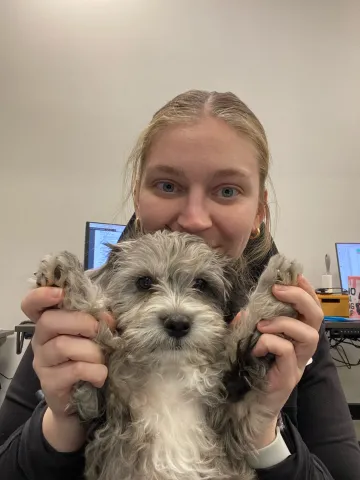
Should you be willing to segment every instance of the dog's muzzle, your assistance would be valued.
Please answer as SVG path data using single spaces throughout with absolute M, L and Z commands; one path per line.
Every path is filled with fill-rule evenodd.
M 170 337 L 180 338 L 186 335 L 190 332 L 191 324 L 190 319 L 185 315 L 177 314 L 173 314 L 175 315 L 170 315 L 162 318 L 163 324 L 166 331 Z

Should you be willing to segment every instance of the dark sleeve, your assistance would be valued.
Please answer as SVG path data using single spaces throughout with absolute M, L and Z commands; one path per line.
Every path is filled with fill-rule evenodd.
M 54 450 L 48 443 L 43 436 L 42 431 L 42 420 L 47 406 L 43 403 L 37 406 L 31 417 L 24 425 L 19 427 L 7 440 L 0 448 L 0 466 L 1 478 L 15 480 L 65 480 L 83 480 L 84 462 L 84 457 L 83 452 L 65 453 L 60 453 Z
M 7 392 L 0 410 L 0 445 L 4 443 L 6 440 L 19 426 L 24 424 L 31 416 L 38 402 L 36 397 L 36 393 L 41 387 L 32 365 L 33 359 L 33 351 L 30 343 L 23 356 L 21 361 L 9 386 Z
M 282 435 L 290 451 L 291 455 L 281 463 L 270 468 L 257 470 L 259 480 L 358 480 L 360 476 L 360 452 L 355 433 L 354 427 L 336 369 L 330 355 L 330 351 L 324 325 L 321 326 L 319 344 L 311 365 L 307 367 L 297 389 L 297 429 L 291 422 L 288 416 L 284 415 L 285 426 Z
M 311 452 L 319 458 L 328 468 L 335 480 L 356 480 L 360 478 L 360 452 L 352 419 L 336 368 L 330 354 L 329 343 L 325 333 L 325 327 L 323 324 L 320 333 L 320 339 L 318 348 L 314 356 L 312 365 L 308 366 L 298 388 L 298 428 L 301 436 Z
M 272 237 L 270 243 L 269 248 L 260 258 L 252 259 L 252 250 L 259 248 L 259 244 L 262 240 L 262 238 L 265 234 L 265 226 L 263 223 L 260 228 L 260 237 L 256 239 L 249 241 L 245 249 L 243 254 L 248 268 L 248 273 L 253 282 L 257 283 L 261 275 L 265 268 L 268 264 L 271 257 L 278 253 L 277 247 Z
M 310 452 L 305 444 L 296 428 L 292 424 L 285 414 L 283 418 L 285 427 L 282 435 L 291 453 L 291 455 L 281 463 L 269 468 L 256 470 L 258 478 L 258 480 L 339 480 L 330 474 L 328 470 L 317 457 Z
M 122 233 L 119 238 L 118 241 L 119 244 L 120 242 L 128 239 L 133 237 L 135 233 L 135 226 L 136 214 L 134 213 L 131 217 Z

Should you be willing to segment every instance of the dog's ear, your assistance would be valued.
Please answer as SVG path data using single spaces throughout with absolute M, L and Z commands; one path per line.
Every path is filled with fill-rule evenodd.
M 95 283 L 100 284 L 103 288 L 107 287 L 112 277 L 115 268 L 115 264 L 118 262 L 119 254 L 123 250 L 123 246 L 126 242 L 125 241 L 117 244 L 106 243 L 105 246 L 109 248 L 110 251 L 106 261 L 99 269 L 90 270 L 86 272 L 90 279 Z
M 142 234 L 134 235 L 130 238 L 121 240 L 116 244 L 106 243 L 105 246 L 109 248 L 110 252 L 104 265 L 97 269 L 86 272 L 90 279 L 96 283 L 99 283 L 103 288 L 107 287 L 113 275 L 114 270 L 121 268 L 121 263 L 122 259 L 131 248 L 133 244 Z

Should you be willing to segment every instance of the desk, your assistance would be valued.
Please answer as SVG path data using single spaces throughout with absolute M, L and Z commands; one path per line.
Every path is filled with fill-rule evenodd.
M 14 332 L 14 330 L 8 330 L 0 329 L 0 348 L 6 341 L 7 337 L 12 335 Z M 2 373 L 0 376 L 3 377 L 8 378 L 4 375 Z M 0 390 L 1 388 L 1 382 L 0 384 Z
M 26 339 L 30 339 L 33 335 L 35 330 L 35 324 L 31 322 L 25 322 L 27 323 L 20 324 L 15 326 L 16 338 L 16 353 L 19 354 L 22 352 L 24 340 Z
M 345 337 L 345 333 L 353 338 L 359 331 L 359 339 L 360 337 L 360 319 L 359 321 L 339 322 L 325 322 L 325 330 L 333 336 L 341 334 Z M 34 332 L 35 328 L 35 324 L 28 322 L 30 323 L 22 324 L 15 326 L 15 331 L 18 337 L 19 337 L 23 334 L 31 336 Z M 11 333 L 15 333 L 12 330 Z
M 14 332 L 14 330 L 4 330 L 0 329 L 0 346 L 2 346 L 5 342 L 8 336 L 12 335 Z
M 360 321 L 350 321 L 348 322 L 325 322 L 325 329 L 329 337 L 333 339 L 351 339 L 353 340 L 360 339 Z M 26 324 L 22 324 L 15 326 L 15 331 L 17 336 L 16 343 L 16 353 L 21 353 L 23 347 L 24 339 L 29 338 L 33 335 L 35 329 L 35 325 L 31 323 Z M 360 420 L 360 403 L 348 403 L 353 420 Z
M 340 343 L 345 340 L 360 341 L 360 320 L 358 321 L 342 321 L 338 322 L 334 321 L 325 321 L 325 329 L 330 340 L 334 340 Z M 354 420 L 360 420 L 360 403 L 348 403 L 351 415 Z
M 334 321 L 325 321 L 325 329 L 328 334 L 330 338 L 345 339 L 351 339 L 353 340 L 360 339 L 360 320 L 358 321 L 342 321 L 338 322 Z

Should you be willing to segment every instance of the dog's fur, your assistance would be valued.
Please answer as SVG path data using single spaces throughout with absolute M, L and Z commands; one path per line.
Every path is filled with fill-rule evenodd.
M 253 480 L 256 476 L 245 459 L 254 451 L 253 443 L 269 413 L 261 403 L 260 397 L 265 388 L 265 377 L 271 362 L 271 356 L 259 359 L 252 356 L 251 351 L 259 336 L 256 325 L 259 320 L 280 315 L 297 316 L 293 308 L 278 301 L 270 291 L 274 283 L 296 284 L 301 267 L 280 255 L 273 257 L 250 296 L 246 311 L 239 322 L 229 324 L 225 322 L 230 300 L 244 293 L 237 285 L 235 278 L 239 273 L 231 260 L 213 250 L 197 237 L 187 234 L 164 231 L 125 241 L 113 247 L 107 263 L 101 269 L 84 273 L 81 265 L 75 256 L 67 252 L 43 258 L 36 276 L 37 286 L 54 285 L 64 288 L 66 294 L 60 308 L 87 312 L 99 320 L 101 311 L 111 311 L 116 321 L 116 332 L 112 333 L 101 321 L 97 341 L 104 350 L 108 367 L 108 379 L 102 390 L 82 381 L 74 388 L 72 406 L 87 426 L 100 417 L 104 418 L 86 446 L 86 479 L 91 480 L 222 480 Z M 171 336 L 176 328 L 184 327 L 184 321 L 190 326 L 188 333 L 178 338 Z

